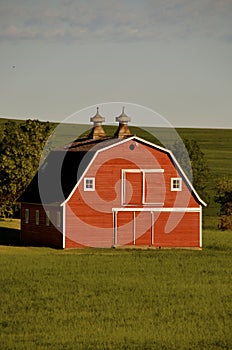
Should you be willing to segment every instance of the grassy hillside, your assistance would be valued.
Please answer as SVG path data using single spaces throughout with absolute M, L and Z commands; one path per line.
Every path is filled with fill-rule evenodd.
M 205 155 L 214 178 L 218 179 L 222 176 L 227 175 L 231 175 L 232 171 L 232 129 L 188 129 L 178 129 L 177 130 L 181 137 L 193 139 L 197 141 Z
M 232 294 L 231 287 L 232 265 L 231 261 L 232 247 L 232 232 L 225 233 L 206 231 L 204 237 L 204 251 L 180 250 L 107 250 L 92 249 L 60 251 L 42 248 L 30 248 L 0 247 L 0 296 L 1 302 L 0 325 L 0 342 L 2 350 L 53 349 L 95 349 L 166 349 L 170 350 L 179 349 L 231 349 L 232 343 Z
M 214 198 L 216 185 L 218 181 L 224 176 L 228 176 L 232 177 L 232 129 L 188 129 L 185 128 L 181 129 L 177 129 L 180 136 L 185 138 L 194 139 L 197 141 L 201 149 L 204 153 L 208 163 L 210 170 L 209 192 L 211 198 L 206 209 L 204 209 L 204 213 L 205 225 L 209 227 L 215 227 L 217 224 L 217 220 L 216 218 L 218 214 L 219 208 L 214 202 Z

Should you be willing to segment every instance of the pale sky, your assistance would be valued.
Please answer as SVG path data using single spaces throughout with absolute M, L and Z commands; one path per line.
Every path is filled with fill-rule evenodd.
M 232 128 L 232 0 L 95 0 L 0 0 L 0 117 L 7 117 L 62 121 L 78 110 L 97 104 L 121 101 L 142 105 L 155 111 L 164 117 L 174 126 Z M 143 121 L 146 125 L 146 114 Z

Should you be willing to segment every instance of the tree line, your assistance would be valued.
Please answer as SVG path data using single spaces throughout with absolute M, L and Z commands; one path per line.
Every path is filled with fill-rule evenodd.
M 36 120 L 28 120 L 21 122 L 10 121 L 0 124 L 0 217 L 4 218 L 9 217 L 19 217 L 20 211 L 20 207 L 17 200 L 26 188 L 38 169 L 41 154 L 44 146 L 54 127 L 54 124 L 49 122 L 43 122 Z M 172 151 L 183 169 L 187 175 L 192 171 L 193 185 L 200 196 L 205 201 L 209 201 L 209 195 L 207 187 L 209 180 L 209 168 L 204 154 L 195 140 L 182 139 L 188 154 L 188 157 L 183 150 L 183 145 L 179 142 L 175 142 Z M 225 178 L 218 183 L 216 189 L 215 202 L 220 205 L 220 220 L 219 227 L 224 230 L 229 228 L 232 229 L 232 179 Z
M 52 123 L 46 122 L 41 122 L 37 120 L 27 120 L 24 122 L 9 121 L 4 124 L 0 124 L 0 217 L 15 217 L 19 216 L 19 203 L 16 201 L 26 188 L 37 170 L 44 145 L 53 128 Z

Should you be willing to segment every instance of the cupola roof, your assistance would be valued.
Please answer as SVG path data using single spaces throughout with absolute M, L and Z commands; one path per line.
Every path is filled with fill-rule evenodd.
M 90 118 L 90 121 L 94 123 L 94 125 L 99 125 L 103 123 L 104 121 L 105 123 L 105 118 L 100 115 L 99 112 L 99 107 L 97 107 L 97 111 L 95 115 L 94 116 Z
M 117 121 L 121 124 L 126 124 L 131 121 L 131 118 L 126 115 L 125 112 L 125 107 L 123 107 L 122 110 L 122 112 L 120 116 L 116 117 L 116 121 Z

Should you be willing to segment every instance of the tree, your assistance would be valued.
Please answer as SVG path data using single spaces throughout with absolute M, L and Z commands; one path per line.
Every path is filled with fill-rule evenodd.
M 16 213 L 18 206 L 16 202 L 18 198 L 28 185 L 31 179 L 35 173 L 38 167 L 41 153 L 47 139 L 52 129 L 50 122 L 41 122 L 37 120 L 28 120 L 19 124 L 11 120 L 5 124 L 3 132 L 0 139 L 0 217 L 11 217 Z
M 172 149 L 172 151 L 185 173 L 191 181 L 192 177 L 192 183 L 198 194 L 205 200 L 209 201 L 209 195 L 207 189 L 208 182 L 209 176 L 209 168 L 203 152 L 201 150 L 196 140 L 183 139 L 183 141 L 186 151 L 184 150 L 182 142 L 176 141 Z
M 215 202 L 219 204 L 220 204 L 220 211 L 219 215 L 220 219 L 219 224 L 219 228 L 223 230 L 232 229 L 232 179 L 227 177 L 225 177 L 217 183 L 216 189 Z

